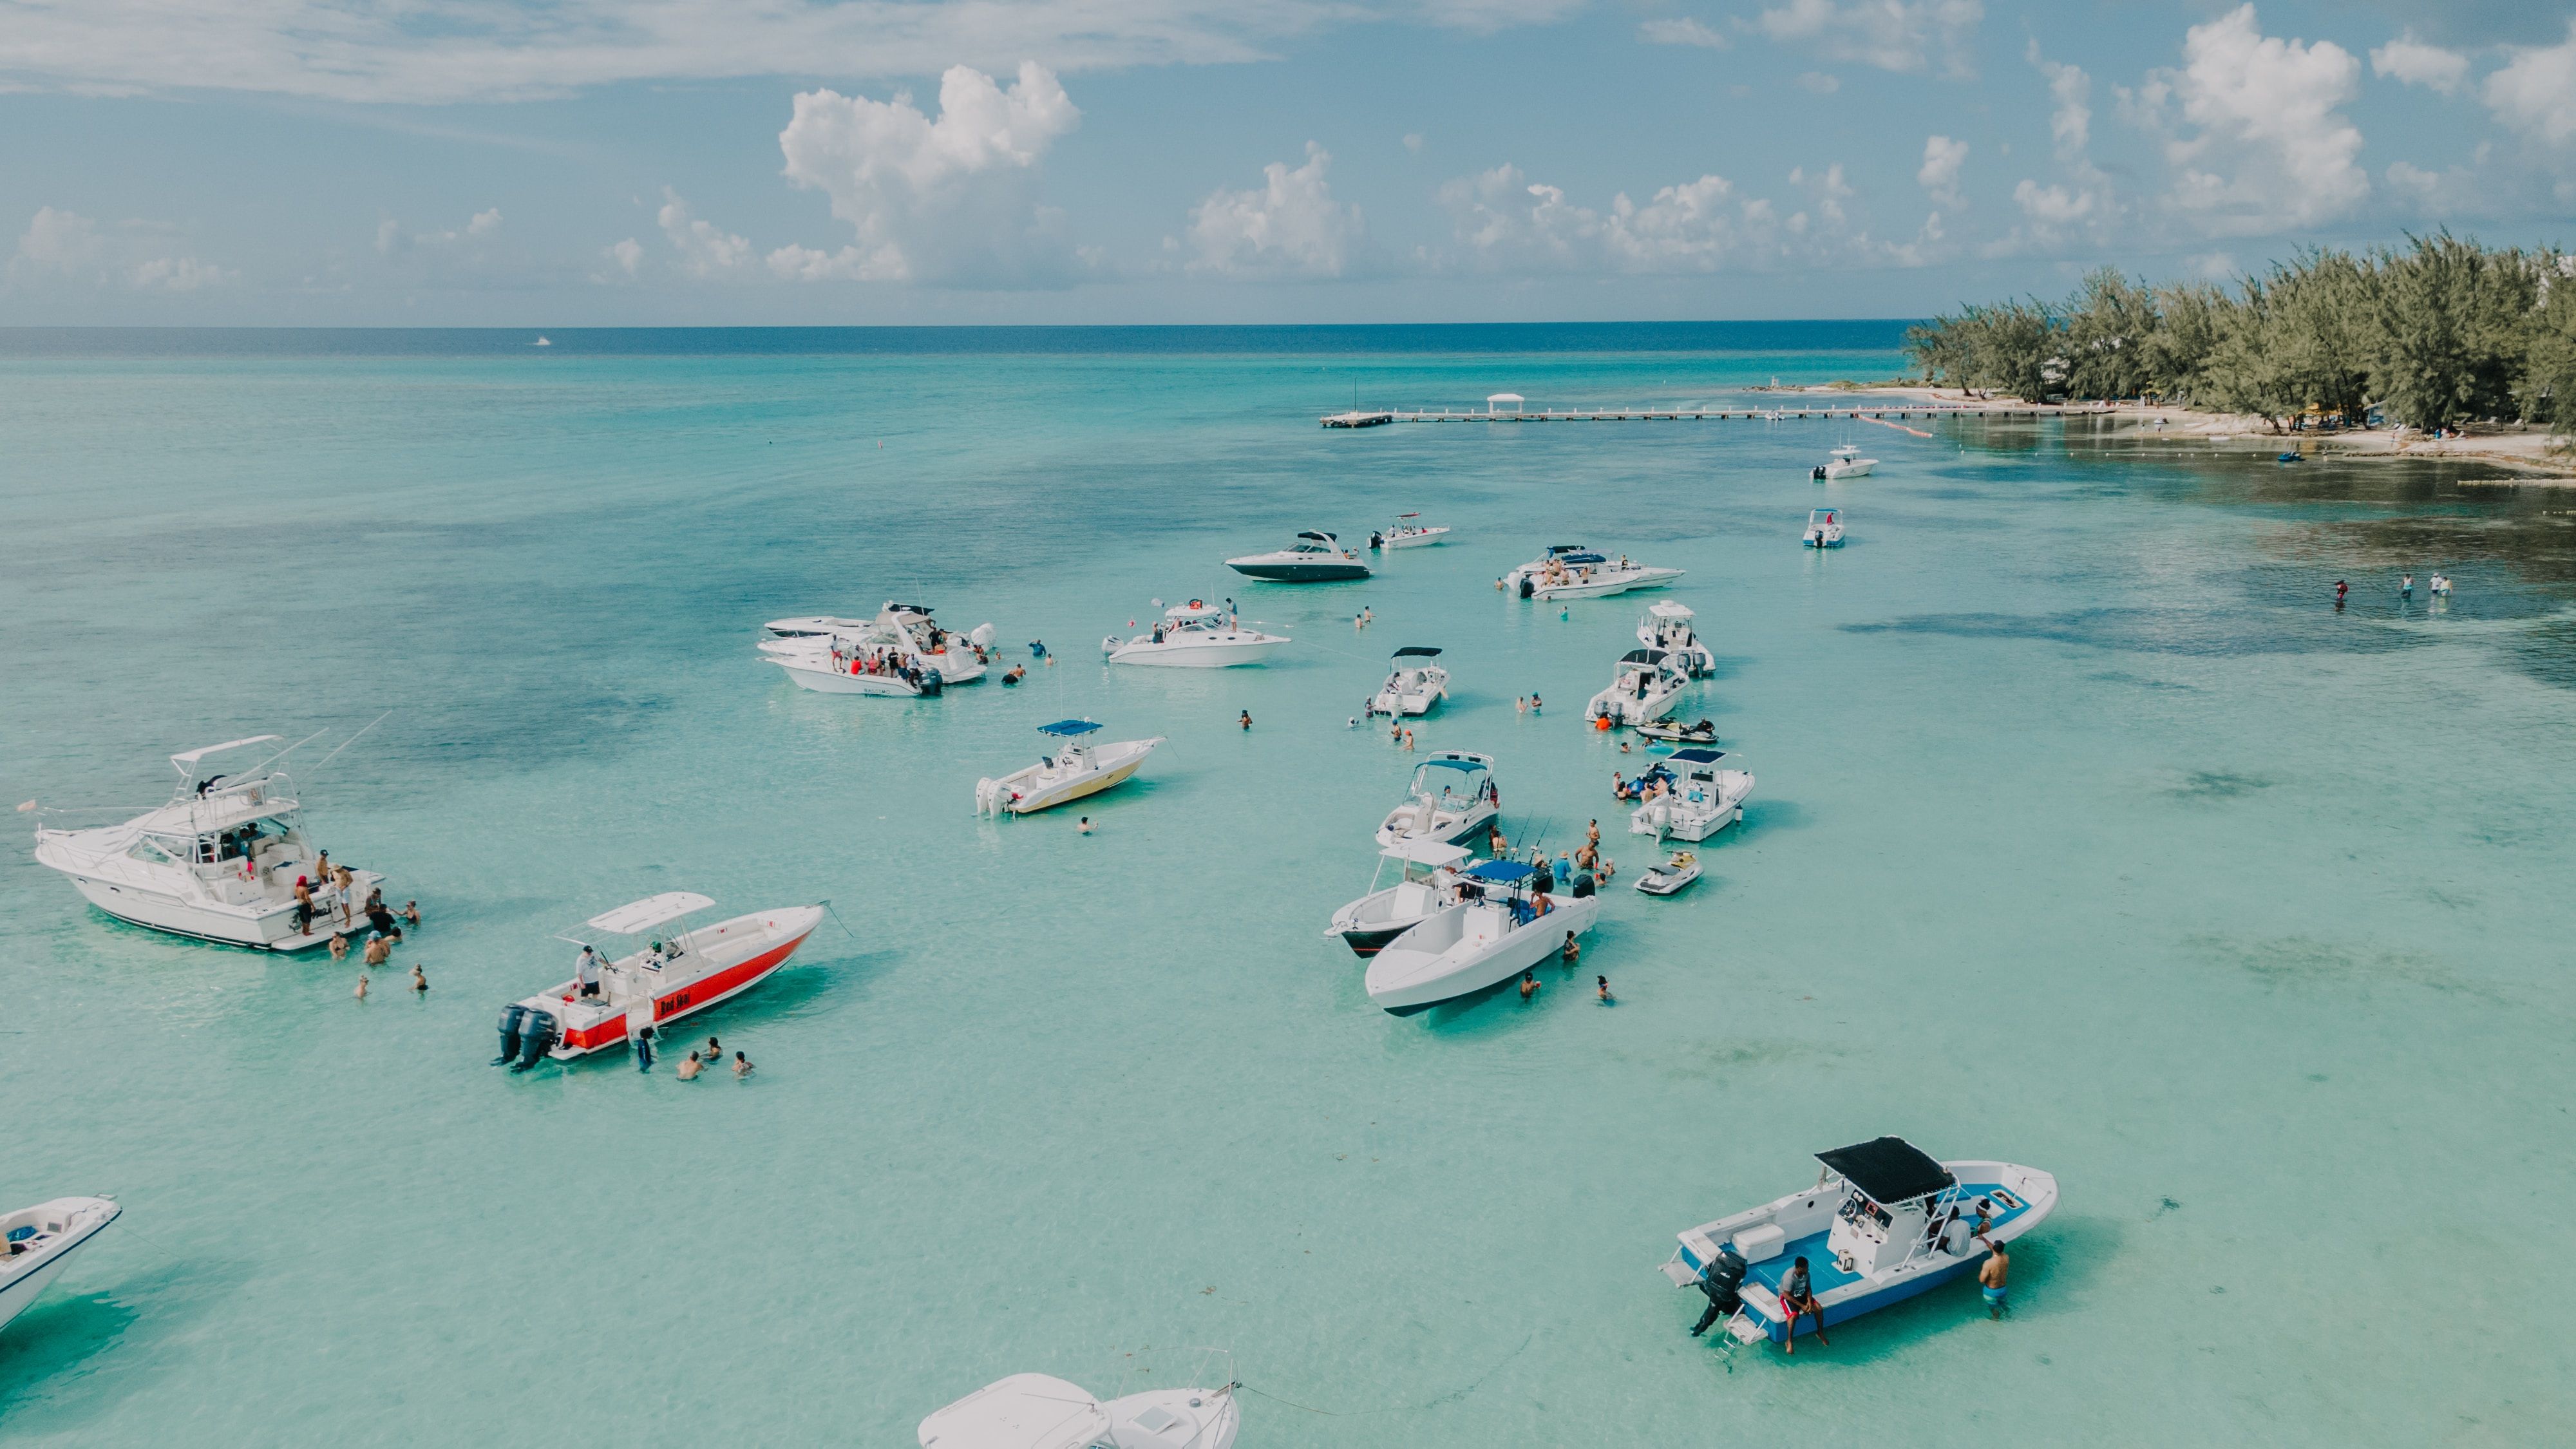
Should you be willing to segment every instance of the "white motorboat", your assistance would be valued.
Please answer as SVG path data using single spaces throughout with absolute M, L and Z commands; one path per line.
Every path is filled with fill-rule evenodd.
M 1492 758 L 1482 754 L 1447 750 L 1435 752 L 1415 769 L 1405 802 L 1391 810 L 1374 835 L 1382 851 L 1407 840 L 1458 844 L 1483 835 L 1499 809 L 1499 788 L 1492 775 Z
M 269 950 L 298 951 L 328 942 L 335 922 L 347 927 L 365 919 L 359 911 L 384 880 L 377 872 L 355 870 L 345 898 L 337 885 L 319 880 L 318 855 L 302 820 L 294 783 L 284 769 L 268 769 L 283 750 L 240 773 L 197 776 L 201 763 L 221 754 L 280 741 L 277 735 L 261 735 L 171 755 L 180 779 L 169 803 L 118 825 L 78 830 L 38 829 L 35 859 L 66 876 L 87 900 L 104 912 L 133 924 L 210 941 Z M 297 884 L 309 881 L 310 912 L 295 899 Z
M 1368 893 L 1338 909 L 1324 934 L 1343 941 L 1361 958 L 1373 956 L 1387 943 L 1443 907 L 1456 903 L 1457 865 L 1471 854 L 1460 846 L 1429 840 L 1405 839 L 1383 850 Z M 1398 862 L 1399 882 L 1383 888 L 1378 884 L 1387 861 Z M 1423 868 L 1419 878 L 1413 873 L 1416 866 Z
M 1673 709 L 1690 679 L 1674 656 L 1660 649 L 1642 648 L 1624 654 L 1615 669 L 1613 682 L 1589 701 L 1585 718 L 1597 721 L 1606 719 L 1615 724 L 1640 725 L 1665 718 Z
M 1522 861 L 1484 861 L 1461 873 L 1461 887 L 1468 899 L 1443 909 L 1389 941 L 1370 962 L 1365 987 L 1372 1000 L 1392 1013 L 1405 1014 L 1505 982 L 1561 951 L 1566 935 L 1588 933 L 1598 916 L 1598 896 L 1551 898 L 1545 870 Z
M 1539 557 L 1504 574 L 1502 581 L 1507 591 L 1521 598 L 1531 598 L 1540 576 L 1565 568 L 1564 560 L 1577 557 L 1598 560 L 1601 556 L 1581 544 L 1549 545 Z
M 1168 667 L 1212 668 L 1257 663 L 1291 639 L 1242 626 L 1230 600 L 1221 608 L 1195 598 L 1172 608 L 1147 632 L 1122 639 L 1115 635 L 1103 638 L 1102 651 L 1110 663 Z
M 775 637 L 760 642 L 760 651 L 798 686 L 815 692 L 905 697 L 937 696 L 948 685 L 972 681 L 986 673 L 982 642 L 946 631 L 933 624 L 929 608 L 889 602 L 874 619 L 855 623 L 821 617 L 772 621 L 767 627 Z M 801 629 L 829 625 L 818 632 L 779 634 L 780 629 Z M 989 641 L 989 624 L 975 631 Z
M 1638 778 L 1649 795 L 1631 814 L 1631 833 L 1699 842 L 1741 820 L 1743 803 L 1755 785 L 1755 777 L 1747 772 L 1720 766 L 1722 751 L 1696 747 L 1677 750 Z
M 1815 466 L 1810 475 L 1816 481 L 1833 481 L 1870 475 L 1878 460 L 1861 457 L 1858 445 L 1846 444 L 1831 450 L 1828 462 Z
M 995 1382 L 926 1416 L 917 1429 L 920 1449 L 1231 1449 L 1240 1427 L 1240 1409 L 1232 1381 L 1218 1387 L 1150 1390 L 1103 1402 L 1068 1380 L 1037 1373 L 1020 1373 Z
M 1844 529 L 1838 509 L 1813 509 L 1803 537 L 1804 546 L 1822 549 L 1842 546 L 1844 541 Z
M 1373 532 L 1370 543 L 1371 549 L 1396 549 L 1437 545 L 1452 531 L 1444 526 L 1421 525 L 1419 513 L 1406 513 L 1398 516 L 1391 527 Z
M 1825 1169 L 1815 1186 L 1684 1231 L 1663 1273 L 1675 1286 L 1698 1290 L 1710 1300 L 1701 1328 L 1723 1317 L 1728 1333 L 1742 1343 L 1786 1343 L 1794 1333 L 1816 1332 L 1819 1313 L 1803 1311 L 1793 1320 L 1780 1295 L 1788 1275 L 1802 1264 L 1824 1327 L 1837 1325 L 1968 1275 L 1985 1259 L 1985 1241 L 2013 1242 L 2043 1222 L 2058 1203 L 2059 1187 L 2051 1173 L 1992 1159 L 1939 1161 L 1893 1136 L 1817 1154 Z
M 902 637 L 922 667 L 937 668 L 946 684 L 970 682 L 986 672 L 985 652 L 991 649 L 998 632 L 989 621 L 962 635 L 936 625 L 931 607 L 887 601 L 875 618 L 864 620 L 817 616 L 773 620 L 763 627 L 777 640 L 827 639 L 835 635 L 857 637 L 873 627 Z
M 1129 779 L 1164 737 L 1099 744 L 1088 743 L 1087 737 L 1102 727 L 1088 719 L 1068 719 L 1041 726 L 1039 732 L 1060 743 L 1054 753 L 1035 764 L 1003 777 L 979 779 L 975 788 L 977 814 L 1018 815 L 1044 810 L 1115 787 Z
M 1695 633 L 1694 610 L 1675 600 L 1661 600 L 1652 604 L 1638 625 L 1636 636 L 1642 645 L 1666 651 L 1694 678 L 1707 676 L 1715 671 L 1717 663 L 1714 653 Z
M 1703 869 L 1695 854 L 1687 851 L 1674 852 L 1668 861 L 1646 869 L 1635 883 L 1635 888 L 1641 892 L 1658 897 L 1667 897 L 1677 894 L 1700 878 Z
M 1586 550 L 1560 552 L 1552 548 L 1547 556 L 1515 571 L 1518 596 L 1541 601 L 1602 597 L 1661 586 L 1682 575 L 1686 571 L 1635 564 L 1623 555 L 1616 559 Z
M 1225 560 L 1228 566 L 1249 577 L 1278 582 L 1301 583 L 1361 580 L 1371 576 L 1373 569 L 1357 553 L 1341 546 L 1333 533 L 1308 529 L 1297 534 L 1294 543 L 1286 549 Z
M 1407 646 L 1394 651 L 1391 674 L 1365 705 L 1365 715 L 1422 716 L 1446 698 L 1447 671 L 1435 661 L 1442 651 L 1435 647 Z
M 584 948 L 573 978 L 506 1006 L 500 1018 L 501 1055 L 492 1062 L 523 1072 L 546 1056 L 565 1061 L 626 1044 L 646 1026 L 659 1027 L 724 1002 L 768 978 L 795 952 L 824 916 L 821 904 L 752 913 L 664 934 L 656 929 L 713 907 L 711 898 L 690 892 L 668 892 L 624 905 L 588 920 L 589 933 L 650 942 L 615 959 L 587 936 L 569 933 L 554 938 Z
M 55 1199 L 0 1216 L 0 1329 L 33 1304 L 61 1272 L 70 1256 L 121 1214 L 121 1206 L 109 1198 L 76 1196 Z

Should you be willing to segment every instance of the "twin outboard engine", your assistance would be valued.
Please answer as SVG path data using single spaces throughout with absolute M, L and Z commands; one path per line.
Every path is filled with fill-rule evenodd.
M 1534 579 L 1526 573 L 1521 578 L 1518 591 L 1520 599 L 1528 599 L 1534 597 L 1535 586 Z
M 542 1060 L 557 1040 L 557 1020 L 550 1012 L 529 1009 L 522 1028 L 519 1058 L 510 1068 L 514 1073 L 527 1071 Z
M 936 697 L 942 692 L 943 682 L 940 671 L 934 668 L 923 670 L 919 684 L 919 694 L 924 697 Z
M 1818 465 L 1811 470 L 1811 479 L 1815 481 L 1826 481 L 1828 472 L 1824 466 Z
M 525 1022 L 530 1009 L 519 1003 L 511 1003 L 504 1008 L 498 1023 L 500 1038 L 500 1053 L 489 1065 L 503 1065 L 511 1062 L 518 1055 Z

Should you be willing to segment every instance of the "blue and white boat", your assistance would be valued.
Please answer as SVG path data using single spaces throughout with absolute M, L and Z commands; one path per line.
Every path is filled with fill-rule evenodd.
M 2057 1180 L 2046 1172 L 2012 1163 L 1982 1160 L 1936 1161 L 1900 1138 L 1889 1136 L 1816 1155 L 1825 1167 L 1814 1187 L 1679 1233 L 1679 1248 L 1662 1270 L 1677 1287 L 1701 1289 L 1737 1281 L 1727 1331 L 1741 1343 L 1787 1343 L 1793 1332 L 1815 1332 L 1813 1313 L 1792 1319 L 1779 1298 L 1783 1282 L 1801 1258 L 1808 1264 L 1810 1288 L 1828 1328 L 1976 1272 L 1989 1238 L 2009 1243 L 2039 1225 L 2058 1204 Z M 1728 1297 L 1722 1288 L 1710 1301 L 1723 1311 Z

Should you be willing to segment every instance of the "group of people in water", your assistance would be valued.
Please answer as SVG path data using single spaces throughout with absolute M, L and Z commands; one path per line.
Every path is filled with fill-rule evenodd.
M 704 1048 L 691 1049 L 675 1069 L 675 1074 L 681 1081 L 694 1081 L 709 1068 L 726 1064 L 719 1037 L 711 1034 Z M 633 1045 L 638 1072 L 650 1074 L 657 1057 L 658 1029 L 648 1024 L 636 1034 Z M 743 1051 L 737 1049 L 732 1054 L 731 1071 L 737 1081 L 749 1080 L 756 1069 Z

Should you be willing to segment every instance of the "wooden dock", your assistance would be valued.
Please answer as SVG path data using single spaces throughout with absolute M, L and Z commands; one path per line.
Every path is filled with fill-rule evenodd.
M 1518 410 L 1429 408 L 1345 412 L 1320 418 L 1326 428 L 1362 428 L 1398 423 L 1520 423 L 1679 420 L 1716 420 L 1775 421 L 1852 419 L 1889 421 L 1959 417 L 2034 419 L 2067 411 L 2059 407 L 2016 403 L 2011 405 L 1908 403 L 1903 404 L 1808 407 L 1701 409 L 1656 407 Z

